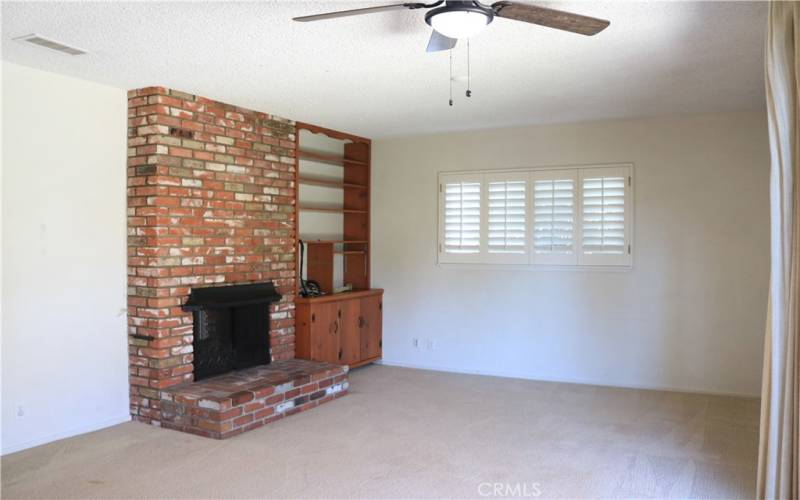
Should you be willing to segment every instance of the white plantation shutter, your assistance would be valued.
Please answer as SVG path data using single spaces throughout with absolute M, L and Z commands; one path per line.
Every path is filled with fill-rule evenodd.
M 533 263 L 538 264 L 577 265 L 577 232 L 578 224 L 576 218 L 577 184 L 577 170 L 564 169 L 549 171 L 537 171 L 532 174 L 533 204 L 533 242 L 534 248 Z
M 516 174 L 489 174 L 485 175 L 487 216 L 487 229 L 486 248 L 489 255 L 486 261 L 498 263 L 527 263 L 527 192 L 528 173 Z
M 480 262 L 477 258 L 481 252 L 482 180 L 482 175 L 441 175 L 440 192 L 441 205 L 440 212 L 442 218 L 440 222 L 440 246 L 439 253 L 441 262 Z
M 630 265 L 629 241 L 630 227 L 629 193 L 630 171 L 629 167 L 606 167 L 581 170 L 581 252 L 579 262 L 586 265 Z
M 630 266 L 633 229 L 632 164 L 566 167 L 499 172 L 439 173 L 439 208 L 438 263 L 513 264 L 552 266 Z

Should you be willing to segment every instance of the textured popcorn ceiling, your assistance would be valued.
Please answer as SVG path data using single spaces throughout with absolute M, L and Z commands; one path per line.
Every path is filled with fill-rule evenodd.
M 425 54 L 429 32 L 421 11 L 403 11 L 309 23 L 293 23 L 292 16 L 394 2 L 295 1 L 130 3 L 2 2 L 2 54 L 3 60 L 126 88 L 159 84 L 267 112 L 373 137 L 528 124 L 763 108 L 763 43 L 767 3 L 731 2 L 598 2 L 538 3 L 611 20 L 611 27 L 595 37 L 586 37 L 499 18 L 472 41 L 473 98 L 466 100 L 461 77 L 454 83 L 455 107 L 448 107 L 448 53 Z M 88 51 L 88 55 L 74 57 L 10 40 L 33 32 Z M 454 52 L 456 77 L 466 74 L 464 42 Z

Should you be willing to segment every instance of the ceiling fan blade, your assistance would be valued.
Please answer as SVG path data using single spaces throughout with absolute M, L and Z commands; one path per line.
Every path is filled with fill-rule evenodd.
M 427 52 L 434 52 L 438 51 L 447 50 L 454 48 L 457 42 L 457 39 L 450 38 L 445 36 L 434 30 L 433 30 L 426 49 Z
M 577 33 L 589 36 L 595 35 L 609 26 L 610 21 L 552 9 L 502 0 L 492 5 L 496 16 L 540 25 L 556 29 Z
M 344 17 L 375 13 L 393 10 L 399 10 L 407 8 L 412 9 L 424 6 L 424 4 L 414 3 L 404 3 L 402 4 L 398 4 L 364 8 L 324 13 L 320 14 L 297 17 L 293 18 L 294 21 L 305 22 L 323 20 Z

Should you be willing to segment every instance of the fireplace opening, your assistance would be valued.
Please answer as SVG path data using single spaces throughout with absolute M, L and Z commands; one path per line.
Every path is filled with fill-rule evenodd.
M 281 296 L 277 293 L 272 282 L 254 284 L 199 288 L 193 289 L 183 309 L 193 312 L 193 360 L 195 381 L 236 370 L 269 363 L 271 359 L 269 342 L 270 304 L 280 300 Z

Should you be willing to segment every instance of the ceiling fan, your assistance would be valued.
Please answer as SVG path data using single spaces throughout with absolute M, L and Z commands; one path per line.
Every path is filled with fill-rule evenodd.
M 394 10 L 411 9 L 433 9 L 426 13 L 424 21 L 434 29 L 427 47 L 427 52 L 432 52 L 452 49 L 460 38 L 468 38 L 478 33 L 497 17 L 521 21 L 589 36 L 597 34 L 609 25 L 609 21 L 543 7 L 509 1 L 499 1 L 489 5 L 485 5 L 478 1 L 450 0 L 440 0 L 432 3 L 407 3 L 363 8 L 296 17 L 295 21 L 306 22 L 375 13 Z

